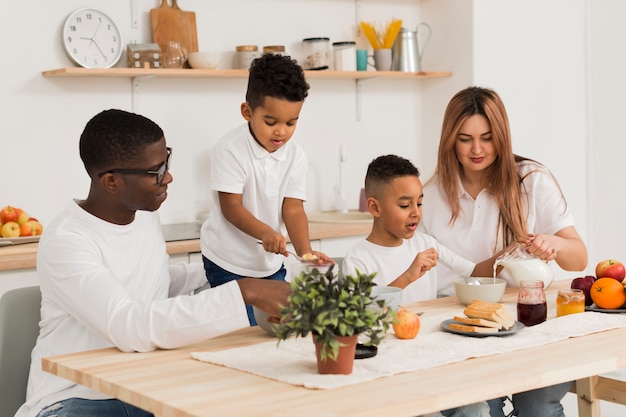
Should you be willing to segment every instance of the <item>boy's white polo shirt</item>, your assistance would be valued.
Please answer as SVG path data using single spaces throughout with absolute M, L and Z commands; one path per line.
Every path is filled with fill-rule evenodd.
M 264 277 L 275 273 L 283 263 L 284 256 L 265 252 L 255 238 L 243 232 L 230 223 L 223 215 L 219 203 L 218 191 L 237 194 L 241 194 L 244 207 L 255 217 L 281 233 L 287 234 L 282 214 L 282 204 L 285 197 L 305 200 L 307 164 L 306 154 L 299 145 L 291 140 L 271 154 L 258 144 L 252 136 L 246 123 L 225 135 L 211 152 L 209 185 L 210 191 L 210 203 L 209 216 L 202 226 L 201 233 L 201 246 L 202 254 L 222 268 L 239 275 L 254 277 Z

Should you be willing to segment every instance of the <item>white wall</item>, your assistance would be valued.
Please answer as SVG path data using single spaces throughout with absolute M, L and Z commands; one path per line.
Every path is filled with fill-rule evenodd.
M 442 113 L 451 95 L 472 83 L 492 87 L 501 94 L 509 110 L 516 152 L 543 161 L 558 177 L 590 252 L 590 273 L 598 260 L 607 257 L 626 258 L 626 245 L 621 238 L 626 222 L 619 222 L 622 198 L 618 183 L 622 145 L 618 139 L 624 58 L 618 53 L 625 29 L 617 17 L 626 6 L 614 0 L 571 0 L 529 1 L 468 0 L 235 0 L 220 3 L 196 0 L 182 0 L 181 8 L 196 11 L 200 49 L 221 50 L 224 68 L 230 65 L 236 44 L 284 44 L 294 57 L 300 58 L 300 39 L 312 36 L 328 36 L 333 41 L 356 39 L 360 46 L 368 45 L 363 37 L 356 37 L 356 17 L 373 22 L 400 17 L 409 29 L 426 20 L 434 30 L 423 57 L 424 70 L 452 70 L 452 77 L 426 80 L 364 80 L 361 99 L 362 121 L 356 121 L 356 82 L 349 80 L 310 80 L 311 89 L 294 139 L 303 145 L 310 157 L 308 211 L 334 209 L 333 186 L 338 183 L 338 147 L 343 144 L 349 155 L 346 184 L 350 208 L 356 208 L 367 162 L 383 153 L 398 153 L 413 159 L 427 179 L 434 169 Z M 5 63 L 0 81 L 2 139 L 0 173 L 0 205 L 18 205 L 46 223 L 72 198 L 84 198 L 89 186 L 77 153 L 77 140 L 87 120 L 102 109 L 114 107 L 137 111 L 154 119 L 164 128 L 169 143 L 175 149 L 172 171 L 175 179 L 161 213 L 164 224 L 195 220 L 197 201 L 205 199 L 206 153 L 227 130 L 243 122 L 238 110 L 245 91 L 246 80 L 174 79 L 142 79 L 134 102 L 130 79 L 83 78 L 43 78 L 40 71 L 72 65 L 61 47 L 60 29 L 68 13 L 87 4 L 81 0 L 67 0 L 61 3 L 35 0 L 5 4 L 6 16 L 29 16 L 33 32 L 16 42 L 4 42 Z M 131 28 L 131 2 L 95 0 L 88 4 L 106 11 L 120 23 L 126 41 L 150 42 L 149 9 L 159 7 L 160 0 L 135 0 L 139 14 L 139 27 Z M 11 39 L 24 28 L 21 19 L 9 19 L 0 28 L 3 39 Z
M 113 107 L 136 111 L 152 118 L 164 128 L 169 145 L 174 147 L 172 170 L 174 182 L 170 188 L 169 198 L 160 211 L 164 223 L 194 221 L 197 201 L 205 199 L 206 156 L 213 144 L 227 131 L 243 122 L 238 109 L 245 95 L 246 80 L 176 79 L 142 79 L 134 102 L 129 79 L 77 78 L 43 78 L 40 71 L 72 65 L 61 47 L 60 30 L 67 14 L 87 3 L 77 0 L 51 3 L 41 0 L 29 2 L 16 2 L 5 5 L 6 16 L 30 16 L 33 33 L 17 42 L 7 42 L 4 49 L 7 65 L 3 66 L 0 89 L 4 112 L 2 119 L 3 141 L 0 174 L 4 179 L 0 188 L 0 205 L 11 204 L 25 209 L 46 224 L 71 198 L 84 198 L 89 185 L 78 156 L 78 138 L 86 122 L 99 111 Z M 417 160 L 419 153 L 421 90 L 432 81 L 392 80 L 370 80 L 363 83 L 362 121 L 356 122 L 356 83 L 351 80 L 310 80 L 311 88 L 294 138 L 304 147 L 310 158 L 308 211 L 334 209 L 333 186 L 338 183 L 339 146 L 343 144 L 348 153 L 347 195 L 351 208 L 357 208 L 359 192 L 367 164 L 373 158 L 383 153 L 399 153 Z M 231 65 L 234 48 L 239 44 L 284 44 L 294 57 L 300 57 L 300 39 L 313 36 L 328 36 L 334 41 L 355 39 L 355 1 L 234 0 L 219 3 L 195 0 L 182 0 L 179 6 L 196 12 L 199 48 L 222 51 L 223 68 Z M 139 28 L 131 28 L 130 2 L 96 0 L 88 3 L 109 13 L 121 25 L 126 41 L 150 42 L 149 10 L 160 5 L 160 0 L 136 0 L 140 13 Z M 421 22 L 418 2 L 411 0 L 384 2 L 362 0 L 359 9 L 361 19 L 381 21 L 401 16 L 409 27 Z M 4 40 L 14 37 L 13 33 L 24 30 L 20 19 L 12 19 L 0 28 Z M 446 31 L 434 27 L 433 42 Z

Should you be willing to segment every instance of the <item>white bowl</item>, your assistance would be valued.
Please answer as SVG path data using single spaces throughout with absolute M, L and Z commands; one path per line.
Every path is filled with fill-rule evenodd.
M 273 324 L 267 321 L 269 316 L 268 314 L 254 306 L 253 307 L 253 312 L 257 323 L 259 327 L 266 331 L 268 335 L 273 336 L 277 336 L 273 329 Z
M 494 278 L 490 277 L 472 277 L 481 282 L 481 285 L 471 284 L 467 284 L 464 278 L 459 278 L 454 281 L 455 292 L 461 303 L 468 305 L 475 300 L 480 300 L 488 302 L 500 302 L 504 294 L 506 287 L 506 280 L 496 277 L 494 285 Z
M 208 51 L 202 51 L 200 52 L 193 52 L 188 55 L 188 61 L 190 66 L 195 69 L 216 69 L 219 63 L 219 56 L 218 52 Z
M 372 288 L 371 294 L 374 301 L 384 300 L 389 307 L 395 311 L 398 311 L 400 305 L 402 294 L 402 289 L 397 287 L 385 286 L 379 286 L 377 285 Z

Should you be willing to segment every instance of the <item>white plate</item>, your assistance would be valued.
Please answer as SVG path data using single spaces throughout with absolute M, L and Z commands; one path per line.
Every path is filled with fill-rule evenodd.
M 626 313 L 626 309 L 604 309 L 597 307 L 595 303 L 590 306 L 585 306 L 585 311 L 599 312 L 604 313 Z
M 450 323 L 455 323 L 455 320 L 449 319 L 442 322 L 441 326 L 443 330 L 455 334 L 462 335 L 472 337 L 477 337 L 481 338 L 485 337 L 494 336 L 498 337 L 511 335 L 516 333 L 520 330 L 525 327 L 521 322 L 517 321 L 515 323 L 510 329 L 504 330 L 499 330 L 498 333 L 483 333 L 469 332 L 452 329 L 449 326 Z M 458 324 L 464 324 L 463 322 Z
M 29 243 L 38 242 L 40 238 L 40 236 L 24 236 L 26 237 L 6 238 L 0 238 L 0 246 L 5 246 L 21 244 Z

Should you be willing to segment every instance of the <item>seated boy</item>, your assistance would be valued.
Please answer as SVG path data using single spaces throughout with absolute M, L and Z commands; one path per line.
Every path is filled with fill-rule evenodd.
M 385 155 L 375 159 L 369 164 L 365 180 L 365 188 L 367 208 L 374 218 L 371 232 L 366 239 L 358 243 L 348 250 L 342 264 L 343 274 L 354 274 L 356 269 L 363 273 L 377 273 L 375 280 L 377 284 L 403 288 L 402 304 L 436 298 L 437 292 L 437 279 L 435 267 L 439 261 L 443 262 L 460 275 L 471 275 L 488 276 L 492 270 L 493 260 L 489 260 L 476 264 L 459 256 L 440 244 L 432 236 L 416 231 L 421 218 L 421 210 L 423 195 L 418 169 L 408 160 L 394 155 Z M 489 410 L 486 401 L 440 412 L 447 417 L 476 416 L 489 416 Z

